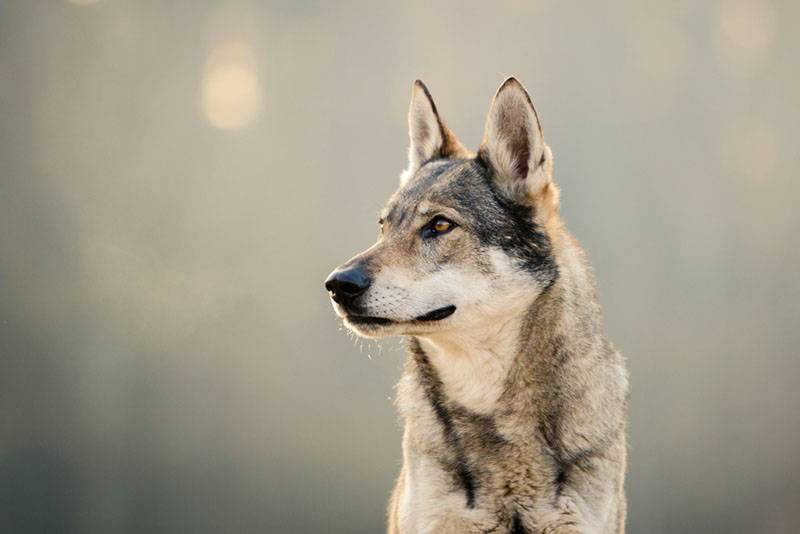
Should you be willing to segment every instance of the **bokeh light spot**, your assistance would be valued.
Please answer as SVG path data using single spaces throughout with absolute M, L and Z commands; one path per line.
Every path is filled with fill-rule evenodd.
M 774 39 L 776 28 L 776 15 L 772 4 L 765 0 L 728 0 L 721 4 L 718 17 L 717 40 L 717 49 L 719 58 L 723 64 L 735 71 L 745 71 L 770 48 Z
M 254 53 L 248 45 L 238 42 L 222 44 L 210 52 L 206 62 L 201 87 L 200 107 L 207 121 L 217 128 L 228 130 L 240 129 L 248 125 L 259 115 L 263 108 L 263 90 L 256 71 Z

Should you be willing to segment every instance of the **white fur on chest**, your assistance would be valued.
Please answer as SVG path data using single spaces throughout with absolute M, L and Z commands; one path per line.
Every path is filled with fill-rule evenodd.
M 419 343 L 428 356 L 442 383 L 446 399 L 472 412 L 484 415 L 491 414 L 495 409 L 498 401 L 504 390 L 510 366 L 514 357 L 514 339 L 500 339 L 494 347 L 483 347 L 471 348 L 467 339 L 466 344 L 458 343 L 437 343 L 423 339 Z

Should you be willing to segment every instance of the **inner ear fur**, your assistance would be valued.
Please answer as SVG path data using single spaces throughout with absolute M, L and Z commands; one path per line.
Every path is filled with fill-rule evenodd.
M 420 80 L 416 80 L 412 87 L 412 92 L 408 115 L 409 133 L 409 160 L 408 167 L 401 176 L 401 184 L 407 182 L 425 162 L 437 158 L 449 158 L 470 157 L 469 151 L 461 143 L 440 117 L 435 104 L 426 86 Z
M 494 97 L 488 114 L 482 143 L 478 155 L 492 170 L 497 187 L 509 198 L 520 203 L 537 205 L 537 216 L 545 222 L 558 212 L 558 191 L 552 180 L 552 152 L 545 143 L 539 118 L 528 93 L 522 84 L 511 76 L 503 82 Z

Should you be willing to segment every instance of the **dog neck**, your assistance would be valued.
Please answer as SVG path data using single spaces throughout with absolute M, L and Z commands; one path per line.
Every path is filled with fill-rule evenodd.
M 495 412 L 498 401 L 504 390 L 508 373 L 518 351 L 519 336 L 524 317 L 520 315 L 515 315 L 506 319 L 472 332 L 459 332 L 447 335 L 418 338 L 419 346 L 426 354 L 441 380 L 446 398 L 474 413 L 485 415 Z

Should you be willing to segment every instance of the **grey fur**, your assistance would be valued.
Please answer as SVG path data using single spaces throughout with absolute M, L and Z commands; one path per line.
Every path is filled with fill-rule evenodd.
M 563 227 L 558 216 L 558 193 L 550 177 L 551 155 L 541 136 L 541 127 L 525 90 L 516 80 L 505 82 L 499 91 L 523 91 L 502 97 L 504 110 L 489 113 L 517 123 L 514 113 L 525 113 L 526 127 L 514 127 L 529 138 L 513 139 L 509 174 L 500 177 L 503 158 L 491 153 L 503 141 L 487 136 L 477 158 L 460 150 L 419 165 L 390 200 L 383 213 L 383 234 L 378 243 L 340 268 L 357 265 L 366 267 L 375 283 L 350 310 L 335 306 L 347 325 L 360 334 L 372 337 L 397 334 L 406 335 L 410 355 L 398 387 L 397 404 L 405 423 L 404 464 L 389 506 L 389 533 L 624 533 L 625 513 L 624 481 L 626 448 L 625 427 L 628 388 L 624 360 L 606 338 L 591 270 L 577 241 Z M 454 230 L 429 240 L 419 235 L 431 213 L 447 213 L 458 219 Z M 442 320 L 422 323 L 414 319 L 426 310 L 453 303 L 457 312 Z M 476 281 L 472 287 L 445 287 L 450 276 Z M 360 324 L 354 313 L 387 321 L 379 324 Z M 515 150 L 530 159 L 528 165 L 515 164 Z M 474 356 L 477 366 L 452 371 Z M 486 127 L 502 137 L 503 123 Z M 396 279 L 413 281 L 398 288 Z M 515 110 L 518 103 L 531 109 Z

